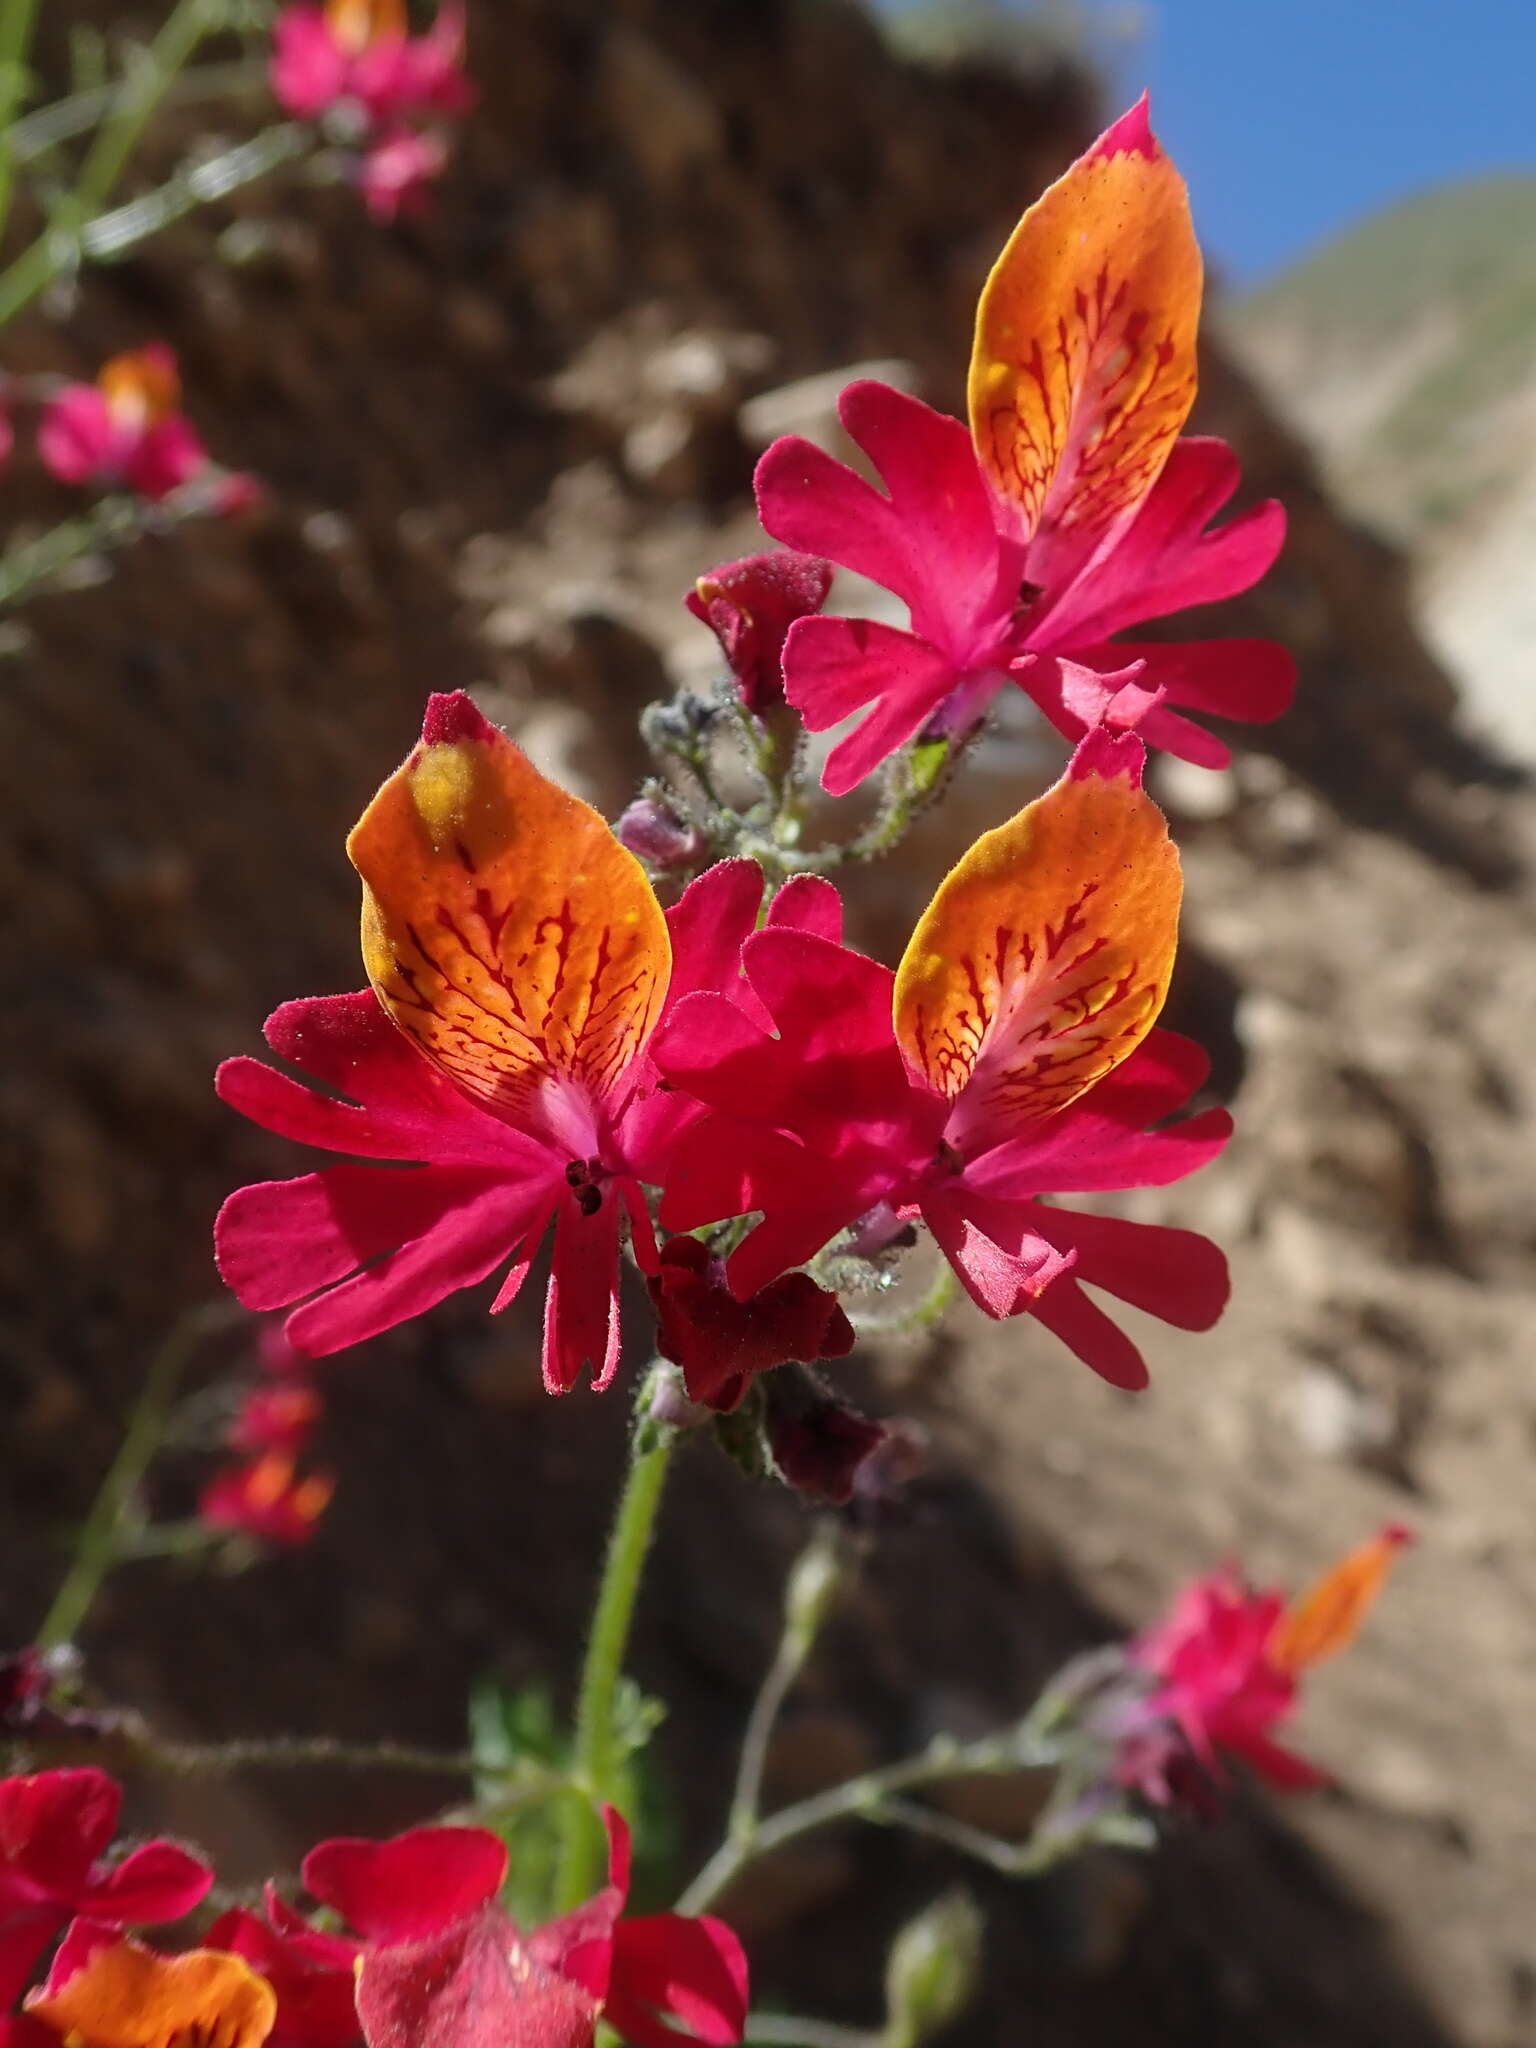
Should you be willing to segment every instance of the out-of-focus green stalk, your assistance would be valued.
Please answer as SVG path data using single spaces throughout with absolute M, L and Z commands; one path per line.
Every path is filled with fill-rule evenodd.
M 37 12 L 37 0 L 0 0 L 0 233 L 3 229 L 8 212 L 14 172 L 12 141 L 15 112 L 24 95 Z
M 0 276 L 0 326 L 14 318 L 58 276 L 79 264 L 82 232 L 109 197 L 162 98 L 205 36 L 224 25 L 224 0 L 178 0 L 155 37 L 129 71 L 111 100 L 111 109 L 88 149 L 73 187 L 55 209 L 41 234 Z
M 190 1310 L 176 1322 L 151 1364 L 120 1447 L 78 1537 L 74 1560 L 35 1637 L 36 1646 L 45 1652 L 71 1642 L 84 1623 L 100 1587 L 118 1559 L 120 1545 L 136 1493 L 163 1437 L 168 1413 L 184 1373 L 205 1338 L 230 1320 L 231 1309 L 222 1302 Z

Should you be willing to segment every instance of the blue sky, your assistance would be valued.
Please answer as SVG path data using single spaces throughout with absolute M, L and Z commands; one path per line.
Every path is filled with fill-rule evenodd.
M 1126 98 L 1149 84 L 1157 131 L 1188 177 L 1208 252 L 1233 283 L 1252 283 L 1381 204 L 1448 179 L 1495 170 L 1536 169 L 1536 0 L 1142 0 L 1131 6 L 1124 0 L 1056 0 L 1056 8 L 1106 25 L 1097 42 Z M 1124 42 L 1110 31 L 1129 16 L 1137 23 Z

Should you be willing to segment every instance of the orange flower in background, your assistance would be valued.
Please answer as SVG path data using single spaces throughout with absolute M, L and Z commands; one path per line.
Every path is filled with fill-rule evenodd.
M 65 1939 L 45 1985 L 26 1998 L 26 2014 L 61 2037 L 67 2048 L 261 2048 L 274 2027 L 277 2000 L 270 1986 L 237 1956 L 205 1948 L 169 1958 L 89 1922 L 77 1922 Z

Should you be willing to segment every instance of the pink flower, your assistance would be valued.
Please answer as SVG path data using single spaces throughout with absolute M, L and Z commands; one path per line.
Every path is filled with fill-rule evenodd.
M 264 1543 L 292 1549 L 308 1542 L 334 1493 L 334 1476 L 326 1470 L 300 1475 L 291 1456 L 279 1450 L 268 1450 L 248 1462 L 228 1467 L 215 1475 L 199 1496 L 199 1519 L 212 1531 L 242 1534 Z
M 156 1839 L 133 1850 L 114 1864 L 104 1860 L 116 1829 L 121 1802 L 120 1787 L 104 1773 L 94 1768 L 52 1770 L 0 1780 L 0 2008 L 14 2003 L 39 1959 L 71 1915 L 83 1914 L 112 1928 L 178 1919 L 202 1900 L 214 1875 L 201 1861 L 170 1842 Z
M 911 631 L 867 620 L 808 618 L 791 626 L 783 651 L 786 695 L 818 732 L 864 709 L 866 717 L 830 751 L 823 781 L 834 795 L 849 791 L 889 754 L 924 729 L 967 732 L 1011 677 L 1073 741 L 1100 722 L 1126 683 L 1162 694 L 1138 725 L 1148 743 L 1205 766 L 1226 763 L 1226 745 L 1170 705 L 1245 720 L 1273 719 L 1288 703 L 1295 679 L 1288 654 L 1268 641 L 1162 642 L 1112 639 L 1128 627 L 1245 589 L 1267 570 L 1283 541 L 1284 513 L 1269 502 L 1210 532 L 1205 528 L 1237 486 L 1237 462 L 1219 440 L 1177 438 L 1193 398 L 1201 268 L 1182 181 L 1151 135 L 1143 99 L 1024 215 L 981 296 L 970 382 L 971 429 L 900 392 L 866 380 L 843 392 L 839 416 L 885 482 L 884 494 L 805 439 L 786 436 L 767 450 L 756 473 L 760 518 L 774 537 L 870 576 L 909 605 Z
M 783 651 L 786 637 L 794 621 L 820 612 L 831 586 L 831 564 L 813 556 L 786 550 L 755 555 L 718 566 L 702 576 L 685 600 L 688 610 L 714 630 L 745 706 L 758 715 L 784 701 Z
M 285 1004 L 267 1022 L 268 1043 L 334 1093 L 318 1093 L 248 1058 L 226 1062 L 217 1081 L 225 1101 L 279 1134 L 365 1159 L 412 1162 L 407 1173 L 348 1163 L 236 1192 L 215 1227 L 220 1270 L 245 1306 L 266 1311 L 302 1302 L 285 1326 L 293 1344 L 310 1357 L 336 1351 L 417 1314 L 512 1262 L 492 1309 L 514 1300 L 547 1228 L 555 1226 L 542 1367 L 550 1391 L 567 1391 L 589 1367 L 599 1388 L 609 1384 L 619 1360 L 619 1242 L 626 1220 L 642 1267 L 656 1270 L 654 1238 L 640 1183 L 663 1181 L 672 1149 L 698 1107 L 662 1086 L 648 1049 L 662 1011 L 686 994 L 735 981 L 741 941 L 754 925 L 763 883 L 755 863 L 736 860 L 710 869 L 664 917 L 643 871 L 594 811 L 541 776 L 461 693 L 431 700 L 420 745 L 374 800 L 348 843 L 365 883 L 365 953 L 373 990 Z
M 1168 1184 L 1199 1168 L 1225 1145 L 1231 1120 L 1217 1109 L 1159 1129 L 1204 1080 L 1207 1061 L 1188 1041 L 1152 1028 L 1172 971 L 1180 889 L 1178 863 L 1160 814 L 1140 786 L 1144 750 L 1136 737 L 1098 730 L 1080 745 L 1060 783 L 1008 824 L 982 837 L 945 881 L 917 926 L 897 975 L 817 932 L 769 927 L 744 944 L 743 974 L 773 1033 L 727 995 L 701 993 L 676 1006 L 655 1041 L 661 1070 L 716 1112 L 683 1139 L 669 1172 L 660 1215 L 678 1231 L 760 1209 L 764 1215 L 727 1264 L 731 1287 L 743 1300 L 876 1208 L 892 1223 L 921 1216 L 974 1300 L 992 1317 L 1032 1312 L 1100 1375 L 1127 1389 L 1145 1385 L 1146 1367 L 1132 1342 L 1081 1290 L 1086 1281 L 1188 1330 L 1209 1327 L 1226 1302 L 1226 1262 L 1195 1234 L 1046 1206 L 1042 1195 Z
M 274 1450 L 295 1456 L 309 1444 L 322 1412 L 321 1399 L 313 1387 L 290 1380 L 285 1384 L 255 1388 L 246 1395 L 224 1439 L 231 1449 L 252 1452 Z
M 740 2041 L 747 2005 L 746 1963 L 734 1934 L 719 1920 L 666 1915 L 624 1920 L 629 1874 L 629 1834 L 620 1815 L 605 1809 L 610 1839 L 610 1884 L 581 1908 L 525 1935 L 495 1902 L 506 1872 L 506 1850 L 496 1837 L 481 1829 L 422 1828 L 380 1843 L 343 1839 L 320 1844 L 303 1866 L 306 1887 L 362 1936 L 357 1962 L 356 2012 L 371 2048 L 590 2048 L 600 2016 L 635 2048 L 668 2048 L 683 2040 L 723 2045 Z M 340 2037 L 311 2028 L 291 2035 L 293 2048 L 340 2048 Z M 320 1973 L 345 1963 L 337 1954 L 315 1952 L 299 1958 Z M 303 1938 L 290 1930 L 283 1946 L 288 1957 Z M 263 1943 L 245 1929 L 252 1961 Z M 282 1988 L 277 1978 L 280 2031 L 285 2023 Z
M 109 359 L 93 384 L 68 384 L 44 404 L 37 443 L 44 464 L 61 482 L 123 487 L 154 503 L 211 469 L 206 449 L 189 420 L 180 412 L 180 386 L 174 354 L 166 345 L 157 343 Z
M 440 175 L 447 161 L 447 147 L 438 135 L 401 127 L 365 149 L 357 169 L 357 182 L 371 216 L 385 222 L 423 210 L 429 185 Z
M 806 1362 L 845 1355 L 854 1348 L 857 1336 L 834 1295 L 801 1274 L 783 1275 L 744 1301 L 738 1301 L 726 1284 L 724 1263 L 695 1237 L 672 1237 L 659 1253 L 657 1269 L 647 1282 L 658 1320 L 657 1350 L 681 1367 L 689 1398 L 724 1412 L 737 1407 L 753 1375 L 795 1360 Z
M 1324 1773 L 1274 1740 L 1271 1732 L 1294 1712 L 1302 1671 L 1347 1647 L 1376 1596 L 1399 1549 L 1411 1538 L 1394 1524 L 1331 1568 L 1300 1600 L 1291 1605 L 1280 1591 L 1250 1591 L 1230 1566 L 1193 1582 L 1179 1596 L 1167 1618 L 1130 1645 L 1131 1660 L 1152 1677 L 1153 1685 L 1121 1738 L 1120 1777 L 1163 1803 L 1177 1784 L 1180 1741 L 1206 1771 L 1220 1778 L 1219 1750 L 1240 1758 L 1279 1790 L 1302 1790 L 1328 1781 Z
M 328 0 L 325 6 L 297 4 L 283 8 L 274 26 L 270 78 L 275 97 L 288 113 L 309 120 L 346 101 L 355 106 L 371 125 L 431 114 L 459 115 L 473 103 L 473 91 L 463 74 L 464 8 L 450 0 L 440 8 L 430 30 L 419 38 L 408 35 L 404 0 Z

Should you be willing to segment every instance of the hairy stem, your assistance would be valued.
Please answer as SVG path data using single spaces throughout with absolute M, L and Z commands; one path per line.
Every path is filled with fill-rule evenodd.
M 637 1599 L 671 1455 L 671 1436 L 645 1424 L 655 1370 L 642 1383 L 629 1467 L 608 1546 L 578 1694 L 572 1777 L 581 1798 L 570 1801 L 556 1887 L 555 1912 L 569 1911 L 599 1887 L 604 1869 L 604 1833 L 596 1809 L 612 1796 L 616 1774 L 615 1707 Z
M 0 0 L 0 233 L 8 215 L 16 158 L 14 114 L 25 94 L 29 60 L 37 15 L 37 0 Z

